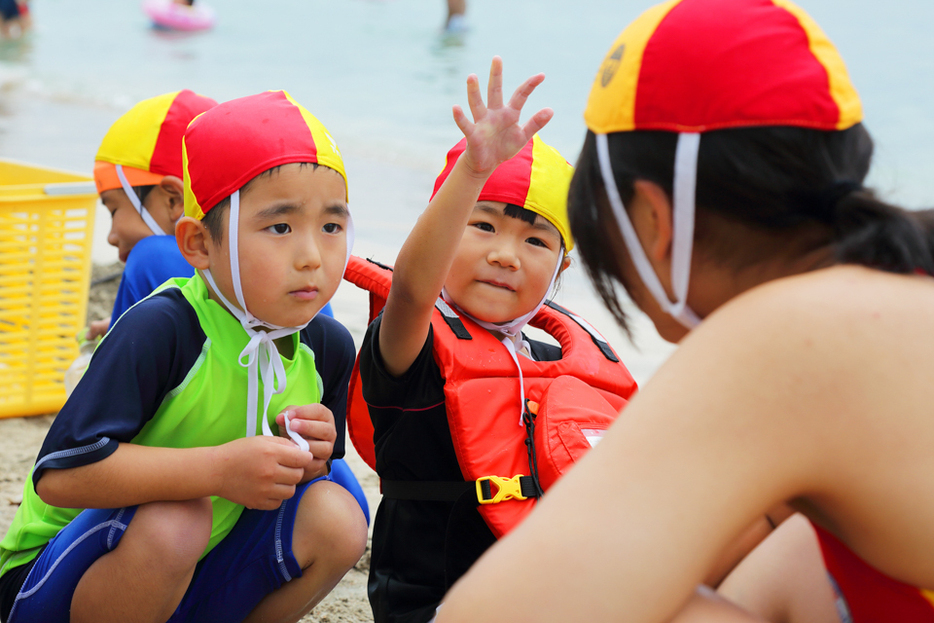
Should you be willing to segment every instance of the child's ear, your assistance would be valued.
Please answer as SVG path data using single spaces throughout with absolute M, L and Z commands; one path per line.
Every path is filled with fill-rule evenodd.
M 186 260 L 193 268 L 205 270 L 210 268 L 209 255 L 209 235 L 201 221 L 189 216 L 182 216 L 176 224 L 175 231 L 176 241 L 180 251 Z
M 568 269 L 571 264 L 571 259 L 569 255 L 565 255 L 562 261 L 562 263 L 561 267 L 559 271 L 559 274 L 564 272 L 567 268 Z
M 184 213 L 183 192 L 183 181 L 176 176 L 166 175 L 159 184 L 160 189 L 165 193 L 168 199 L 168 206 L 170 219 L 174 223 L 178 221 Z

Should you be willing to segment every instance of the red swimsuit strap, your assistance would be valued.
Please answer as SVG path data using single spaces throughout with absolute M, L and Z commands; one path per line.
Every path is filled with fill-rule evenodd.
M 917 588 L 889 577 L 868 564 L 856 555 L 836 537 L 826 530 L 814 525 L 828 572 L 835 582 L 851 614 L 853 623 L 889 623 L 896 620 L 902 623 L 934 623 L 934 594 Z

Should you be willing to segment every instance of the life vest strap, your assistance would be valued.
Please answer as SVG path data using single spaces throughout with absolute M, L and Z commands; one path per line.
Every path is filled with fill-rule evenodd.
M 436 302 L 435 306 L 441 314 L 446 323 L 458 339 L 465 340 L 472 340 L 472 336 L 456 312 L 445 302 L 443 298 L 439 297 Z
M 478 504 L 494 504 L 513 499 L 522 500 L 539 496 L 532 477 L 519 474 L 510 478 L 495 476 L 488 476 L 472 481 L 411 481 L 381 480 L 381 491 L 384 497 L 391 499 L 453 502 L 458 500 L 467 493 L 476 493 Z
M 465 494 L 475 489 L 475 483 L 463 481 L 406 481 L 388 480 L 382 479 L 381 484 L 381 492 L 384 497 L 392 499 L 405 500 L 440 501 L 450 502 L 457 501 Z
M 603 336 L 589 323 L 580 316 L 550 300 L 545 303 L 550 308 L 563 314 L 569 318 L 589 334 L 592 340 L 604 356 L 605 358 L 614 363 L 619 363 L 619 359 Z

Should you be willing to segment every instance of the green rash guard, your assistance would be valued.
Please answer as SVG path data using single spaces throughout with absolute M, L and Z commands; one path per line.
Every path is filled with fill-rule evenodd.
M 32 473 L 25 485 L 23 501 L 10 528 L 0 544 L 0 574 L 32 560 L 43 546 L 83 509 L 62 509 L 45 504 L 36 494 L 35 485 L 43 470 L 71 468 L 103 460 L 123 442 L 155 447 L 189 448 L 220 445 L 246 436 L 247 368 L 239 365 L 239 356 L 249 340 L 239 321 L 209 297 L 204 281 L 198 276 L 170 280 L 122 316 L 100 344 L 85 375 L 51 427 Z M 285 392 L 273 396 L 266 416 L 274 433 L 279 433 L 274 417 L 286 407 L 321 402 L 322 382 L 311 349 L 299 340 L 297 333 L 283 339 L 291 341 L 292 358 L 281 357 L 288 377 Z M 213 497 L 213 526 L 206 554 L 232 530 L 244 507 L 222 498 Z M 253 433 L 261 436 L 262 384 L 260 380 L 257 426 Z

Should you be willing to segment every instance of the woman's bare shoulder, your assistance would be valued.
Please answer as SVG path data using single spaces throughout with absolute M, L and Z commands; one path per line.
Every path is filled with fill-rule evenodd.
M 847 452 L 869 441 L 860 434 L 876 435 L 880 426 L 891 432 L 902 426 L 926 428 L 929 406 L 934 400 L 934 356 L 934 278 L 891 274 L 859 267 L 841 266 L 771 282 L 742 294 L 717 310 L 683 341 L 678 353 L 670 360 L 675 376 L 667 378 L 677 387 L 690 370 L 710 370 L 710 380 L 697 384 L 699 391 L 707 391 L 722 417 L 729 417 L 729 404 L 742 404 L 777 423 L 771 434 L 793 433 L 794 442 L 831 435 L 842 444 L 853 444 Z M 899 423 L 890 417 L 895 408 L 899 413 Z M 934 422 L 931 433 L 934 442 Z
M 732 299 L 708 317 L 696 333 L 698 337 L 709 331 L 718 340 L 731 334 L 740 339 L 748 339 L 757 347 L 768 345 L 777 350 L 819 347 L 837 348 L 842 340 L 851 347 L 870 348 L 882 344 L 887 350 L 905 340 L 934 339 L 934 279 L 915 275 L 899 275 L 856 266 L 838 266 L 768 282 Z M 835 351 L 831 350 L 826 355 L 833 357 Z

